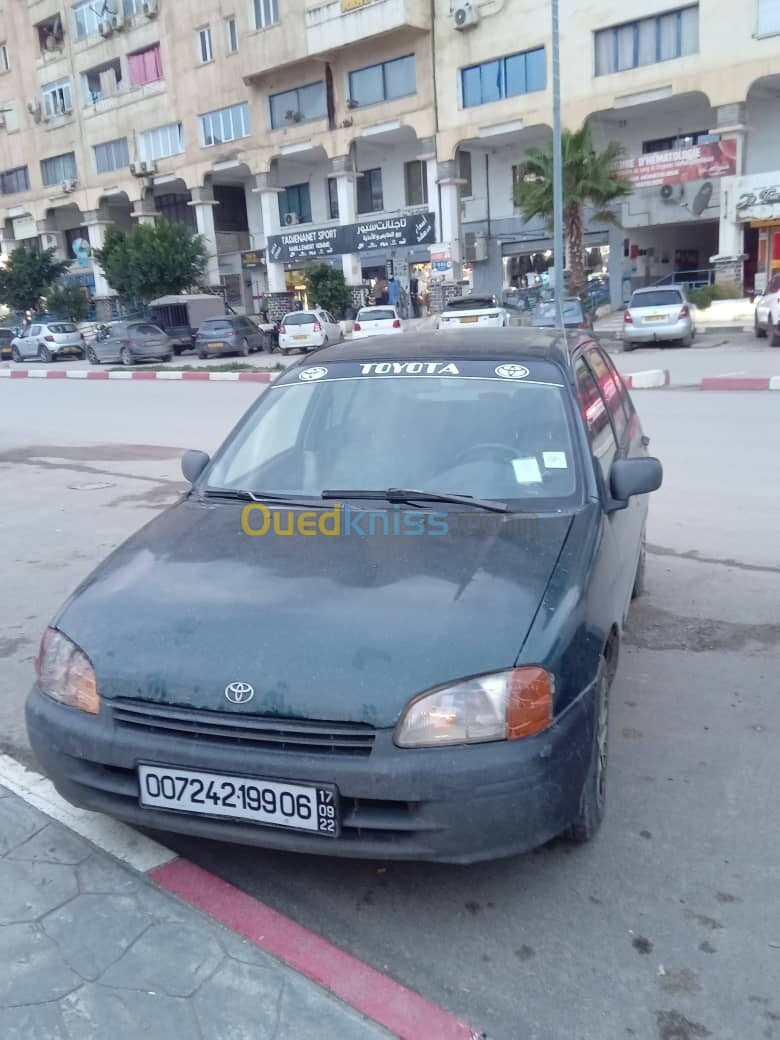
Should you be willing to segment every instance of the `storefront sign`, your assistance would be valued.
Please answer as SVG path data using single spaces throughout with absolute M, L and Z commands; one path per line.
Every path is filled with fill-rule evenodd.
M 265 255 L 264 251 L 258 250 L 244 251 L 241 254 L 241 263 L 243 269 L 248 270 L 259 268 L 265 266 Z
M 305 261 L 370 250 L 390 250 L 407 246 L 420 246 L 434 241 L 435 235 L 434 215 L 430 213 L 418 213 L 336 227 L 285 232 L 279 235 L 268 237 L 268 259 L 273 262 Z
M 375 1 L 373 0 L 341 0 L 341 8 L 343 14 L 366 6 Z
M 774 183 L 767 183 L 766 179 L 753 177 L 748 179 L 740 179 L 736 184 L 736 215 L 738 221 L 751 221 L 755 220 L 766 221 L 780 218 L 780 178 Z
M 620 159 L 616 165 L 616 172 L 619 177 L 630 181 L 638 188 L 660 187 L 666 184 L 685 183 L 698 180 L 714 179 L 736 174 L 736 142 L 727 140 L 719 142 L 700 144 L 687 148 L 656 152 Z

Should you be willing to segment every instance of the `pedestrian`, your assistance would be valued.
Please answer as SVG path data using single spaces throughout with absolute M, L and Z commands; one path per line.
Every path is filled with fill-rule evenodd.
M 391 277 L 389 282 L 388 291 L 388 302 L 394 307 L 398 307 L 400 296 L 400 283 L 393 277 Z
M 420 318 L 419 280 L 416 275 L 412 275 L 410 282 L 410 296 L 412 315 L 415 318 Z
M 294 311 L 299 312 L 303 310 L 303 304 L 300 298 L 296 298 L 294 305 Z

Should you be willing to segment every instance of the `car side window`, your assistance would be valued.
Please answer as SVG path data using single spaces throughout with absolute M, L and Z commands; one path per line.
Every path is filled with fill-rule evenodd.
M 622 444 L 628 423 L 628 419 L 621 400 L 620 389 L 612 369 L 601 351 L 595 348 L 586 351 L 586 358 L 597 381 L 607 405 L 608 411 L 613 423 L 618 444 Z
M 29 336 L 31 337 L 38 336 L 41 331 L 41 325 L 32 325 L 29 331 Z
M 575 376 L 578 398 L 591 446 L 592 453 L 599 463 L 605 483 L 608 487 L 610 469 L 618 448 L 611 422 L 604 400 L 594 377 L 582 358 L 575 363 Z
M 612 373 L 618 388 L 620 399 L 629 425 L 634 417 L 635 410 L 625 383 L 621 375 L 608 354 L 601 350 L 600 352 L 609 369 Z

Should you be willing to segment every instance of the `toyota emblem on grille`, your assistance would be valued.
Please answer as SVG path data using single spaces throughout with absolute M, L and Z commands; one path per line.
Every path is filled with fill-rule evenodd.
M 250 684 L 242 682 L 232 682 L 225 689 L 225 696 L 228 701 L 233 704 L 239 705 L 247 703 L 253 699 L 255 690 Z

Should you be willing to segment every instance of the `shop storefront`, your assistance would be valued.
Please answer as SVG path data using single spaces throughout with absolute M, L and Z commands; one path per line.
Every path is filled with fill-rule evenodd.
M 746 289 L 763 292 L 774 274 L 780 272 L 780 172 L 772 174 L 755 176 L 738 179 L 735 186 L 735 217 L 743 225 L 745 255 L 744 276 Z

